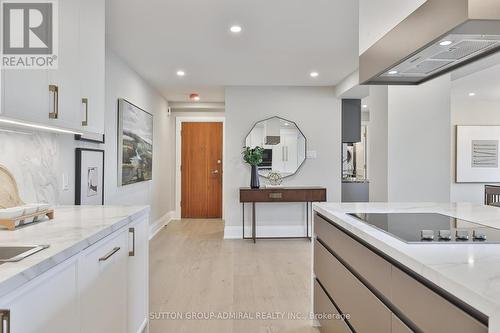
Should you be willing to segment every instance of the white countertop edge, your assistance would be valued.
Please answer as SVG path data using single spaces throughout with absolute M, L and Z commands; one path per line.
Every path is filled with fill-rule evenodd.
M 104 227 L 93 234 L 77 242 L 68 248 L 63 249 L 59 252 L 28 266 L 23 268 L 20 272 L 0 282 L 0 297 L 4 296 L 61 263 L 71 258 L 90 246 L 98 242 L 102 239 L 123 228 L 131 222 L 149 214 L 150 210 L 150 206 L 133 206 L 138 210 L 132 214 L 121 216 L 117 216 L 117 221 L 110 225 Z M 31 259 L 38 254 L 38 253 L 19 262 L 13 263 L 6 263 L 0 266 L 0 272 L 3 265 L 14 265 L 26 263 Z M 28 244 L 31 245 L 46 245 L 39 242 L 36 244 Z M 67 208 L 71 206 L 61 206 L 57 208 Z M 43 251 L 39 252 L 43 256 Z M 24 227 L 29 228 L 30 226 Z
M 393 237 L 382 231 L 372 227 L 341 211 L 333 212 L 322 207 L 324 204 L 314 204 L 313 209 L 319 213 L 360 238 L 403 265 L 469 305 L 489 317 L 491 320 L 497 318 L 500 327 L 500 318 L 496 317 L 500 315 L 500 306 L 465 286 L 452 279 L 448 278 L 435 269 L 432 265 L 425 265 L 416 260 L 404 252 L 397 249 L 398 247 L 413 246 L 429 246 L 429 244 L 417 245 L 419 244 L 407 244 Z M 420 207 L 420 212 L 436 212 L 443 213 L 443 210 L 435 208 L 435 205 L 429 203 L 428 207 Z M 453 246 L 452 244 L 446 245 L 437 245 L 440 246 Z M 454 215 L 449 212 L 445 212 L 450 215 Z

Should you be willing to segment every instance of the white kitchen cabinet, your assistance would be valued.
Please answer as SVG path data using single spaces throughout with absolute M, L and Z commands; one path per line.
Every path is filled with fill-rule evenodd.
M 80 24 L 79 47 L 80 60 L 79 62 L 80 96 L 79 100 L 80 106 L 80 119 L 83 131 L 104 134 L 105 83 L 105 1 L 101 0 L 81 0 L 85 4 L 80 6 Z
M 24 70 L 2 69 L 2 108 L 0 112 L 1 116 L 27 121 L 31 121 L 39 123 L 49 123 L 49 107 L 48 70 Z
M 0 300 L 0 309 L 10 311 L 10 332 L 31 333 L 75 333 L 80 332 L 79 323 L 79 312 L 77 278 L 77 262 L 76 258 L 72 258 L 48 271 L 44 273 L 40 276 L 7 295 Z
M 81 333 L 121 333 L 126 332 L 127 324 L 127 306 L 128 244 L 128 230 L 123 230 L 112 236 L 104 239 L 85 250 L 80 257 L 79 270 Z
M 58 118 L 49 120 L 52 125 L 75 129 L 79 129 L 80 125 L 78 122 L 79 115 L 78 111 L 80 107 L 79 99 L 80 93 L 80 89 L 78 80 L 79 72 L 79 0 L 63 0 L 58 2 L 59 17 L 59 27 L 58 68 L 53 70 L 48 71 L 48 77 L 49 85 L 54 85 L 58 87 Z M 49 104 L 50 109 L 53 109 L 52 104 Z
M 284 175 L 288 175 L 295 172 L 298 165 L 297 163 L 298 159 L 298 136 L 297 131 L 293 130 L 281 129 L 280 132 L 280 144 L 273 147 L 273 170 L 278 170 Z
M 140 333 L 147 323 L 148 317 L 148 281 L 149 277 L 148 270 L 149 247 L 148 222 L 147 218 L 144 218 L 131 224 L 129 228 L 129 244 L 128 271 L 128 326 L 128 333 Z
M 8 69 L 2 70 L 2 102 L 0 116 L 25 121 L 80 131 L 104 134 L 104 103 L 105 49 L 105 2 L 101 0 L 63 0 L 58 2 L 58 19 L 59 23 L 58 36 L 58 68 L 45 70 L 37 69 Z M 57 112 L 57 117 L 49 117 L 49 113 Z M 50 90 L 50 86 L 57 89 L 57 93 Z

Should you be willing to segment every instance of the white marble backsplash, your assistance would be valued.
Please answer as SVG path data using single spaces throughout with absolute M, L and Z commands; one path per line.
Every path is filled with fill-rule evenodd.
M 56 204 L 60 202 L 60 197 L 59 184 L 61 176 L 61 165 L 60 161 L 61 153 L 61 141 L 64 137 L 57 134 L 40 132 L 20 131 L 16 132 L 9 130 L 0 129 L 0 163 L 6 167 L 13 173 L 19 188 L 21 199 L 27 203 L 42 203 Z M 71 140 L 67 135 L 65 139 Z

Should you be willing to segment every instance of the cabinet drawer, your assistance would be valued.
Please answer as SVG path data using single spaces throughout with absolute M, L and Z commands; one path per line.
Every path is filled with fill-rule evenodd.
M 325 247 L 315 240 L 314 249 L 314 270 L 318 280 L 322 282 L 326 290 L 344 314 L 349 314 L 350 318 L 349 322 L 357 333 L 387 332 L 391 332 L 391 318 L 392 314 L 388 308 L 367 288 L 338 261 Z
M 94 333 L 98 332 L 115 333 L 121 333 L 126 332 L 127 324 L 127 286 L 128 276 L 127 272 L 128 246 L 128 232 L 118 231 L 86 249 L 80 259 L 79 272 L 81 320 L 81 333 Z
M 391 276 L 391 264 L 384 259 L 373 252 L 319 216 L 315 214 L 315 222 L 314 229 L 317 237 L 331 248 L 339 257 L 343 259 L 358 273 L 362 276 L 376 289 L 384 295 L 390 295 L 391 288 L 390 284 Z
M 321 316 L 326 315 L 333 315 L 334 317 L 340 315 L 318 282 L 315 279 L 314 284 L 314 312 L 316 316 L 318 316 L 321 327 L 320 330 L 323 333 L 352 333 L 347 324 L 343 320 L 339 319 L 321 319 Z
M 254 190 L 246 189 L 240 191 L 240 202 L 318 202 L 326 200 L 326 189 L 264 189 Z
M 411 321 L 423 331 L 427 333 L 440 333 L 444 332 L 465 333 L 484 333 L 488 332 L 487 327 L 445 299 L 394 266 L 392 280 L 393 288 L 392 301 Z

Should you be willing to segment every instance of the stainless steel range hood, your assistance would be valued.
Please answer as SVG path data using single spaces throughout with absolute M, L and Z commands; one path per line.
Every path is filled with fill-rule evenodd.
M 360 56 L 360 84 L 409 85 L 417 85 L 496 52 L 500 51 L 500 0 L 429 0 L 388 33 Z

